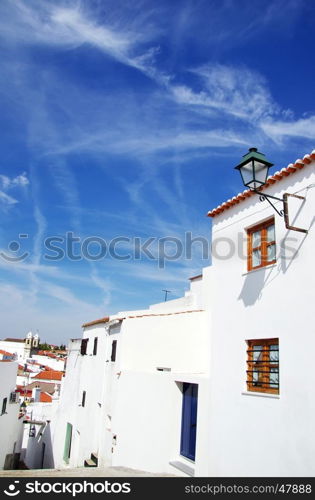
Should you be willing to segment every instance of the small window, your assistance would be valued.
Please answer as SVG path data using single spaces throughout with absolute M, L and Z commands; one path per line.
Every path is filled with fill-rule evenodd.
M 252 391 L 279 394 L 279 339 L 264 339 L 262 340 L 248 340 L 247 359 L 247 390 Z
M 90 339 L 85 338 L 83 340 L 82 338 L 81 345 L 81 355 L 86 355 L 87 353 L 87 348 L 88 340 Z
M 3 399 L 2 408 L 1 415 L 5 414 L 6 412 L 7 402 L 7 398 L 5 398 Z
M 82 396 L 82 404 L 81 402 L 82 407 L 85 407 L 86 395 L 86 391 L 83 391 Z
M 95 337 L 94 340 L 93 355 L 96 355 L 97 353 L 98 337 Z
M 255 269 L 261 268 L 276 262 L 276 253 L 275 230 L 274 218 L 273 218 L 252 228 L 247 231 L 248 237 L 248 271 Z
M 113 340 L 112 344 L 111 361 L 114 362 L 116 361 L 116 354 L 117 344 L 117 340 Z

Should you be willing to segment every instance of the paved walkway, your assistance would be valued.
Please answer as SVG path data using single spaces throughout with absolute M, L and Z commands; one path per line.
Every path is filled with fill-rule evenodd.
M 0 470 L 0 477 L 107 477 L 176 477 L 171 474 L 164 474 L 152 473 L 120 467 L 81 467 L 79 468 L 51 469 L 18 470 Z

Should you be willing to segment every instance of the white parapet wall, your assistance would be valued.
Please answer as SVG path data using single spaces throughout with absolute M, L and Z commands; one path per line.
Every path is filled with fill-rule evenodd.
M 16 362 L 12 361 L 0 361 L 0 469 L 8 469 L 13 468 L 21 450 L 22 424 L 22 419 L 19 419 L 19 409 L 18 398 L 14 399 L 14 395 L 16 380 L 17 368 L 18 366 Z

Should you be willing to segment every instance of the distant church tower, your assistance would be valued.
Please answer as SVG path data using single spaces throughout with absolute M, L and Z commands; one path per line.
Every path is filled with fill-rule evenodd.
M 29 332 L 28 332 L 25 339 L 24 352 L 24 356 L 25 358 L 30 357 L 32 345 L 33 335 L 31 331 Z
M 37 332 L 34 336 L 31 331 L 29 332 L 28 332 L 26 336 L 25 341 L 24 353 L 25 357 L 30 357 L 31 355 L 31 349 L 34 348 L 38 348 L 40 340 L 38 333 Z
M 33 335 L 31 331 L 27 333 L 25 341 L 25 344 L 27 348 L 32 346 L 32 343 Z
M 39 344 L 39 340 L 40 340 L 38 333 L 36 333 L 33 337 L 32 347 L 37 348 L 38 348 Z

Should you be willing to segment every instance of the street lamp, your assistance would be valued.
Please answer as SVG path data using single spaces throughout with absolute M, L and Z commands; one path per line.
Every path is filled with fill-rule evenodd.
M 241 174 L 244 185 L 250 189 L 255 191 L 265 185 L 267 180 L 269 169 L 273 164 L 266 159 L 264 154 L 257 151 L 257 148 L 251 147 L 248 152 L 243 156 L 243 160 L 235 167 Z
M 288 193 L 284 193 L 283 198 L 276 197 L 261 191 L 263 187 L 267 185 L 267 181 L 269 170 L 273 164 L 267 160 L 263 153 L 258 152 L 257 148 L 252 147 L 243 157 L 240 163 L 234 168 L 240 172 L 242 179 L 244 185 L 252 191 L 258 194 L 260 198 L 260 201 L 267 201 L 279 215 L 285 219 L 286 228 L 289 229 L 306 233 L 308 232 L 307 230 L 290 225 L 289 221 L 288 206 L 288 198 L 289 196 L 305 200 L 304 197 Z M 284 209 L 278 210 L 272 202 L 272 199 L 282 202 Z

